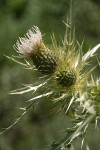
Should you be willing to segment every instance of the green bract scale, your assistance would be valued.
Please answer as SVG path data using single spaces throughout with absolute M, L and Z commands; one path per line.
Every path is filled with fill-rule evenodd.
M 56 78 L 56 79 L 61 86 L 65 87 L 69 87 L 75 84 L 76 80 L 76 75 L 74 71 L 73 70 L 65 69 L 66 70 L 62 70 L 57 73 Z
M 31 56 L 33 57 L 31 57 L 36 68 L 38 70 L 42 73 L 45 74 L 52 74 L 55 70 L 57 65 L 58 59 L 57 61 L 57 57 L 53 51 L 49 50 L 40 50 L 39 52 L 33 55 Z

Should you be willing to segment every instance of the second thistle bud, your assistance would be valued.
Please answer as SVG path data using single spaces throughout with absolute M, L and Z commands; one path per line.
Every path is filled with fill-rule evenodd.
M 76 80 L 76 75 L 74 71 L 69 69 L 65 69 L 60 71 L 56 74 L 56 79 L 59 84 L 64 87 L 69 87 L 75 84 Z

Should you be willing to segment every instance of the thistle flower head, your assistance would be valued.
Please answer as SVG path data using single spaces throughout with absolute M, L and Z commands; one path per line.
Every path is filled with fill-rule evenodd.
M 93 57 L 95 52 L 100 48 L 100 44 L 96 45 L 93 49 L 89 50 L 84 56 L 82 50 L 82 44 L 80 45 L 76 39 L 74 32 L 72 35 L 71 26 L 71 10 L 70 13 L 70 18 L 67 25 L 68 30 L 67 31 L 61 46 L 58 46 L 54 36 L 52 42 L 52 47 L 50 48 L 44 45 L 42 38 L 42 35 L 38 27 L 34 27 L 29 30 L 24 37 L 19 39 L 14 46 L 15 50 L 24 57 L 29 58 L 33 61 L 35 68 L 31 67 L 34 71 L 38 71 L 42 73 L 38 75 L 37 81 L 32 84 L 25 85 L 23 88 L 10 92 L 10 94 L 23 94 L 31 91 L 34 95 L 33 98 L 29 99 L 30 104 L 24 108 L 20 108 L 24 111 L 22 114 L 13 124 L 3 131 L 4 132 L 11 128 L 14 125 L 29 111 L 29 109 L 39 102 L 40 99 L 44 97 L 48 99 L 49 96 L 56 105 L 56 111 L 63 110 L 66 116 L 70 118 L 76 122 L 76 126 L 72 129 L 67 134 L 58 144 L 54 143 L 51 149 L 62 149 L 62 144 L 64 149 L 68 147 L 75 138 L 80 136 L 84 134 L 89 123 L 93 119 L 99 116 L 100 118 L 100 79 L 95 82 L 92 79 L 92 83 L 88 82 L 93 68 L 88 71 L 85 70 L 85 67 L 87 67 L 87 62 L 90 57 Z M 11 59 L 20 64 L 28 67 L 32 65 L 25 59 L 25 64 L 17 61 L 13 58 Z M 41 89 L 45 92 L 41 94 Z M 91 115 L 88 117 L 89 114 L 93 114 Z
M 42 49 L 43 44 L 42 39 L 42 35 L 38 27 L 35 26 L 33 27 L 28 31 L 24 37 L 19 38 L 19 39 L 14 46 L 14 47 L 17 52 L 25 57 L 29 57 L 33 55 L 34 53 L 38 53 L 37 52 L 41 47 Z
M 28 57 L 33 61 L 35 68 L 39 71 L 44 74 L 52 74 L 54 71 L 57 65 L 57 58 L 54 52 L 45 46 L 42 40 L 42 36 L 40 31 L 39 28 L 34 26 L 34 27 L 29 30 L 26 34 L 24 38 L 19 38 L 19 39 L 14 47 L 18 53 L 24 56 L 24 57 Z
M 45 80 L 45 85 L 41 86 L 43 88 L 49 91 L 50 95 L 52 95 L 54 103 L 55 102 L 63 102 L 59 104 L 62 109 L 62 105 L 65 109 L 65 112 L 68 112 L 69 108 L 76 100 L 76 104 L 77 103 L 76 99 L 82 96 L 87 86 L 87 81 L 92 71 L 92 69 L 89 71 L 84 71 L 84 68 L 87 67 L 87 62 L 90 57 L 93 57 L 94 54 L 100 46 L 100 44 L 97 45 L 97 46 L 90 50 L 84 55 L 83 56 L 82 49 L 82 44 L 79 44 L 75 38 L 75 37 L 74 33 L 73 36 L 69 39 L 68 35 L 65 34 L 64 40 L 62 41 L 62 45 L 58 46 L 56 41 L 54 35 L 53 35 L 51 48 L 45 46 L 42 40 L 42 36 L 40 30 L 37 28 L 39 27 L 35 27 L 30 30 L 29 30 L 24 38 L 20 38 L 20 41 L 17 41 L 16 45 L 18 53 L 19 53 L 25 56 L 29 56 L 33 62 L 35 67 L 35 70 L 37 70 L 43 74 L 43 78 L 40 80 L 39 85 L 40 83 L 42 84 L 43 83 L 42 79 Z M 51 75 L 45 77 L 44 75 Z M 25 92 L 27 91 L 26 89 Z
M 82 137 L 86 129 L 88 124 L 91 120 L 95 118 L 95 121 L 99 116 L 100 118 L 100 79 L 95 82 L 92 79 L 93 83 L 88 83 L 88 79 L 90 76 L 93 69 L 87 71 L 83 68 L 87 67 L 87 62 L 90 57 L 93 57 L 95 52 L 100 48 L 100 44 L 99 44 L 92 49 L 88 51 L 85 55 L 83 55 L 82 50 L 82 45 L 81 45 L 75 40 L 75 36 L 71 37 L 70 38 L 65 35 L 64 41 L 62 46 L 58 46 L 54 40 L 51 47 L 53 48 L 49 48 L 45 46 L 42 40 L 42 36 L 40 31 L 38 27 L 34 27 L 30 30 L 29 30 L 24 38 L 19 38 L 19 42 L 18 40 L 15 46 L 14 46 L 17 52 L 25 57 L 29 57 L 33 62 L 35 67 L 35 71 L 39 70 L 38 71 L 42 73 L 40 77 L 39 75 L 35 83 L 26 85 L 22 88 L 17 90 L 12 91 L 10 94 L 23 94 L 31 91 L 36 94 L 32 98 L 27 101 L 31 103 L 26 107 L 21 109 L 25 110 L 24 111 L 21 115 L 12 125 L 5 129 L 2 133 L 6 131 L 12 127 L 14 125 L 28 112 L 30 108 L 34 106 L 34 104 L 40 101 L 38 100 L 44 97 L 48 99 L 49 96 L 55 104 L 56 102 L 56 106 L 55 110 L 56 112 L 60 111 L 64 111 L 65 115 L 70 118 L 76 122 L 76 126 L 74 129 L 74 131 L 77 126 L 78 128 L 71 136 L 72 130 L 70 130 L 68 139 L 67 138 L 68 144 L 69 146 L 70 142 L 72 142 L 74 138 L 79 137 L 82 133 Z M 24 61 L 27 63 L 26 64 L 18 62 L 14 58 L 10 58 L 20 64 L 28 67 L 30 65 L 29 61 Z M 42 93 L 39 94 L 39 89 L 41 92 L 41 89 L 46 92 Z M 54 144 L 55 148 L 55 150 L 57 145 L 60 149 L 59 144 L 58 144 Z M 64 143 L 62 139 L 60 143 L 65 144 Z M 87 116 L 90 114 L 89 118 Z M 82 128 L 84 130 L 81 132 Z

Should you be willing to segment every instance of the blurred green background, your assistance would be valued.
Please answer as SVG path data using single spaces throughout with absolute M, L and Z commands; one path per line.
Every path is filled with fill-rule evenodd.
M 22 83 L 26 84 L 29 83 L 33 83 L 35 75 L 33 73 L 26 70 L 20 66 L 4 57 L 3 54 L 10 55 L 16 55 L 16 51 L 12 48 L 19 36 L 23 36 L 29 28 L 30 28 L 34 25 L 39 27 L 42 33 L 45 34 L 44 40 L 47 44 L 51 44 L 51 33 L 54 32 L 59 43 L 62 36 L 63 38 L 65 31 L 65 26 L 63 21 L 66 21 L 68 10 L 69 12 L 69 0 L 7 0 L 0 0 L 0 129 L 7 127 L 12 124 L 14 120 L 18 117 L 21 111 L 16 108 L 26 106 L 26 101 L 34 95 L 30 94 L 27 94 L 19 96 L 13 96 L 8 94 L 9 91 L 18 88 L 20 88 Z M 52 110 L 54 106 L 52 102 L 49 99 L 48 101 L 44 99 L 40 103 L 35 109 L 35 111 L 31 110 L 19 123 L 3 135 L 0 135 L 0 150 L 49 150 L 48 146 L 54 141 L 64 136 L 65 130 L 66 128 L 71 126 L 66 118 L 63 114 L 53 114 Z M 73 0 L 73 15 L 72 20 L 76 30 L 76 36 L 80 43 L 85 38 L 84 47 L 84 52 L 88 50 L 90 46 L 92 47 L 99 43 L 100 43 L 100 0 Z M 100 150 L 100 132 L 95 131 L 93 126 L 91 126 L 86 137 L 91 149 L 92 150 Z M 80 145 L 78 139 L 75 143 L 76 150 L 80 150 Z

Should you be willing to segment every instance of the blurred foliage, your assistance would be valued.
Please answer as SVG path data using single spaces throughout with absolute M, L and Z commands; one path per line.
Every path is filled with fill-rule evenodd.
M 16 108 L 23 106 L 25 106 L 26 102 L 30 97 L 28 94 L 19 96 L 12 96 L 7 93 L 9 91 L 20 87 L 23 82 L 25 84 L 34 82 L 35 74 L 24 69 L 24 67 L 22 71 L 21 67 L 6 59 L 3 55 L 4 54 L 11 56 L 16 54 L 13 48 L 13 44 L 15 43 L 19 36 L 23 36 L 30 27 L 34 25 L 38 26 L 41 30 L 44 36 L 44 40 L 49 44 L 51 43 L 51 33 L 54 32 L 56 37 L 58 41 L 63 37 L 65 30 L 65 26 L 63 22 L 64 20 L 66 23 L 67 16 L 69 9 L 69 0 L 29 0 L 31 1 L 23 0 L 0 0 L 0 90 L 0 128 L 9 126 L 20 113 L 20 111 Z M 34 111 L 33 110 L 16 126 L 3 135 L 0 135 L 0 150 L 23 150 L 21 149 L 28 150 L 47 150 L 49 145 L 53 140 L 57 139 L 64 134 L 64 130 L 70 125 L 63 114 L 53 114 L 51 110 L 52 110 L 54 106 L 53 103 L 48 100 L 48 103 L 44 98 Z M 73 23 L 73 27 L 75 27 L 76 32 L 76 36 L 80 43 L 85 37 L 84 47 L 84 51 L 88 50 L 88 48 L 94 46 L 100 42 L 100 0 L 73 0 L 73 13 L 72 11 L 73 17 L 72 16 Z M 100 135 L 95 133 L 98 131 L 94 130 L 92 126 L 88 135 L 88 139 L 91 150 L 94 150 L 94 144 L 96 150 L 99 150 L 100 145 L 99 141 Z M 76 143 L 77 150 L 80 149 L 79 145 L 80 144 Z

